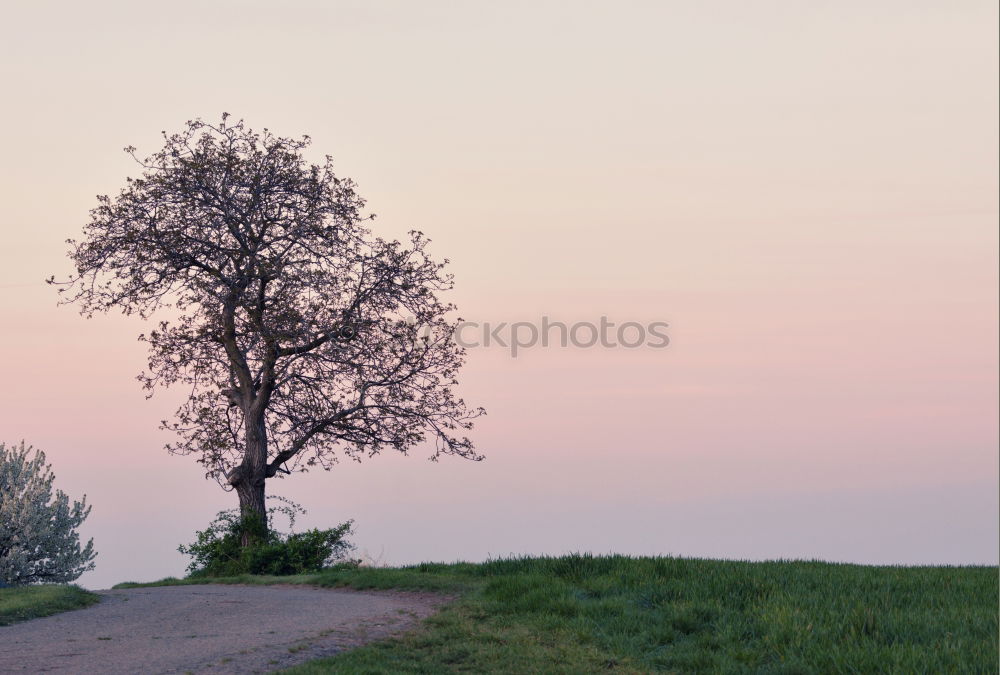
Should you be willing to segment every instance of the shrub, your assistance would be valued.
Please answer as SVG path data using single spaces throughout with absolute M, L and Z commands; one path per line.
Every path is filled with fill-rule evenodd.
M 355 548 L 344 538 L 352 532 L 353 520 L 329 529 L 312 529 L 299 533 L 284 534 L 268 527 L 258 514 L 240 514 L 237 510 L 221 511 L 207 529 L 196 532 L 196 541 L 186 546 L 179 546 L 178 551 L 193 558 L 187 568 L 190 576 L 219 577 L 246 574 L 271 575 L 289 575 L 318 571 L 337 562 L 345 561 L 347 554 Z M 293 528 L 296 513 L 305 514 L 302 507 L 283 499 L 285 506 L 268 508 L 269 521 L 277 513 L 286 514 Z
M 93 540 L 82 547 L 77 529 L 91 511 L 85 500 L 71 502 L 61 490 L 52 493 L 54 475 L 42 452 L 22 444 L 9 448 L 0 442 L 0 585 L 20 586 L 35 583 L 64 583 L 75 580 L 84 572 L 94 568 Z

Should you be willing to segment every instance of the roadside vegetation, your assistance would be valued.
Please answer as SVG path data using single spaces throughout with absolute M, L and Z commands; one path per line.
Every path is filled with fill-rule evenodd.
M 193 558 L 188 567 L 189 577 L 227 577 L 243 575 L 291 575 L 317 572 L 339 563 L 350 562 L 347 556 L 355 547 L 345 539 L 351 532 L 353 520 L 325 530 L 312 529 L 299 533 L 283 533 L 267 525 L 279 514 L 287 517 L 290 528 L 294 526 L 296 517 L 307 512 L 294 501 L 279 497 L 272 497 L 284 503 L 268 509 L 267 522 L 255 513 L 248 513 L 242 516 L 235 510 L 222 511 L 205 530 L 197 531 L 195 543 L 178 546 L 178 551 Z
M 99 596 L 74 585 L 35 585 L 29 586 L 0 588 L 0 627 L 30 619 L 88 606 L 99 601 Z
M 300 675 L 335 673 L 545 672 L 550 673 L 610 672 L 629 673 L 890 673 L 913 672 L 984 673 L 998 671 L 998 576 L 997 567 L 881 567 L 796 561 L 759 563 L 676 558 L 572 555 L 558 558 L 501 559 L 479 564 L 427 564 L 398 568 L 361 568 L 348 564 L 314 574 L 280 577 L 250 576 L 165 580 L 151 584 L 121 584 L 117 587 L 197 583 L 290 583 L 361 589 L 409 589 L 450 593 L 455 599 L 414 633 L 309 663 L 286 672 Z
M 53 490 L 54 474 L 45 454 L 22 441 L 19 445 L 8 446 L 0 441 L 0 588 L 44 584 L 63 584 L 73 582 L 85 572 L 94 569 L 94 552 L 92 539 L 83 545 L 77 530 L 91 512 L 85 498 L 72 502 L 62 490 Z

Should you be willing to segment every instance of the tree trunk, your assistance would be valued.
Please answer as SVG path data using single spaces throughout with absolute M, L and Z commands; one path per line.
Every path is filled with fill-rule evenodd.
M 267 455 L 267 437 L 263 414 L 252 420 L 248 419 L 245 439 L 246 443 L 244 459 L 237 471 L 237 480 L 232 483 L 239 498 L 241 516 L 245 519 L 249 517 L 259 519 L 260 532 L 253 532 L 245 528 L 240 541 L 243 546 L 249 545 L 252 536 L 262 536 L 266 534 L 268 527 L 265 499 L 265 490 Z
M 266 520 L 265 493 L 265 486 L 263 477 L 256 479 L 252 477 L 248 480 L 243 480 L 235 486 L 235 490 L 239 498 L 240 506 L 240 512 L 243 514 L 252 514 L 260 517 Z

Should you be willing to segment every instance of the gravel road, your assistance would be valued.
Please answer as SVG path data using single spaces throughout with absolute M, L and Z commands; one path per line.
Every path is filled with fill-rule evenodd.
M 419 619 L 433 613 L 443 601 L 441 596 L 417 593 L 335 590 L 293 586 L 196 585 L 99 591 L 103 601 L 94 606 L 0 628 L 0 673 L 132 674 L 201 673 L 219 674 L 269 672 L 413 629 Z

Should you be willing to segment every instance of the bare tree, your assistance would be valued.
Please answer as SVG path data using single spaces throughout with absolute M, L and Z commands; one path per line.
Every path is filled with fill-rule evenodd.
M 265 481 L 280 474 L 315 467 L 330 469 L 340 455 L 359 460 L 387 448 L 404 452 L 431 437 L 434 460 L 442 453 L 480 460 L 468 438 L 460 435 L 483 410 L 470 408 L 452 392 L 465 352 L 453 341 L 454 323 L 447 316 L 454 307 L 439 300 L 438 293 L 451 288 L 453 278 L 426 254 L 427 238 L 415 231 L 406 245 L 373 236 L 361 212 L 364 206 L 351 180 L 335 177 L 330 156 L 321 164 L 307 163 L 302 154 L 311 141 L 255 132 L 224 114 L 218 125 L 192 120 L 180 134 L 164 134 L 165 146 L 147 159 L 138 158 L 135 147 L 125 149 L 143 168 L 141 178 L 130 179 L 117 197 L 99 196 L 82 241 L 69 240 L 77 274 L 57 284 L 65 302 L 78 302 L 85 317 L 114 308 L 146 318 L 163 309 L 170 317 L 141 338 L 150 346 L 148 369 L 138 377 L 150 394 L 159 386 L 184 385 L 191 392 L 172 420 L 161 423 L 179 438 L 166 446 L 172 453 L 196 455 L 208 475 L 238 494 L 241 510 L 265 517 Z

